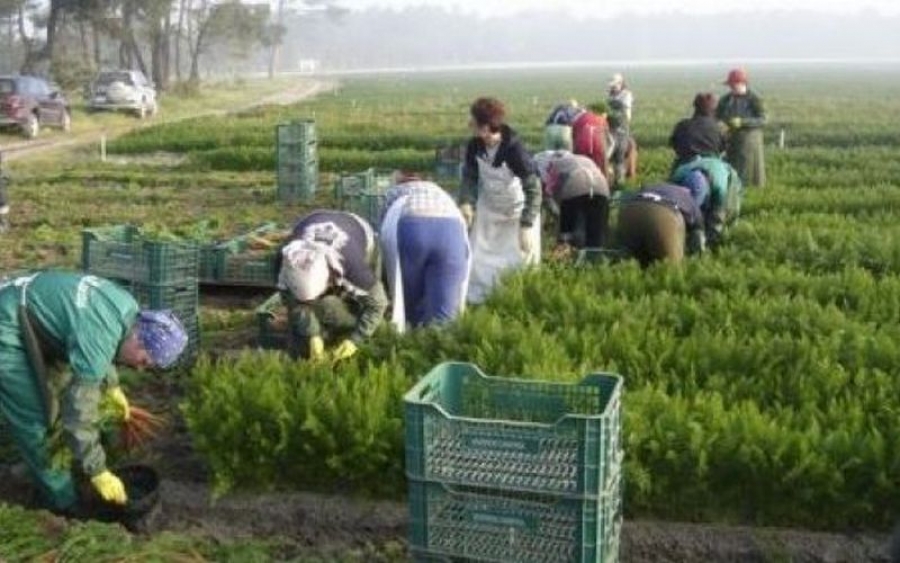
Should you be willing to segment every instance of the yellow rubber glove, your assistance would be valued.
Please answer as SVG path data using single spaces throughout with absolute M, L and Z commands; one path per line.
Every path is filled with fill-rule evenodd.
M 530 255 L 533 249 L 533 242 L 532 229 L 529 227 L 521 227 L 519 231 L 519 244 L 521 252 L 525 255 Z
M 130 406 L 127 398 L 119 385 L 108 389 L 106 393 L 107 398 L 113 403 L 121 415 L 123 421 L 128 421 L 130 418 Z
M 729 120 L 729 127 L 732 129 L 740 129 L 742 126 L 742 119 L 739 117 L 735 117 Z
M 102 498 L 108 502 L 124 505 L 127 501 L 127 496 L 124 485 L 118 477 L 108 470 L 106 470 L 91 478 L 91 483 Z
M 340 361 L 348 359 L 357 353 L 358 349 L 354 342 L 348 339 L 346 339 L 339 344 L 334 350 L 332 354 L 333 361 Z
M 474 210 L 471 204 L 465 203 L 460 206 L 460 211 L 465 221 L 467 228 L 471 228 L 474 220 Z
M 310 337 L 309 344 L 309 359 L 312 361 L 322 361 L 325 357 L 325 347 L 323 339 L 318 336 Z

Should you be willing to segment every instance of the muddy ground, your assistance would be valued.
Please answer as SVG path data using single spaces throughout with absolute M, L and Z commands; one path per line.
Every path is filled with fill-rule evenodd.
M 408 522 L 406 506 L 401 502 L 357 499 L 347 496 L 300 492 L 228 495 L 214 501 L 204 480 L 205 474 L 201 461 L 191 451 L 189 442 L 178 443 L 175 439 L 167 445 L 172 455 L 180 449 L 180 462 L 163 471 L 194 476 L 194 480 L 163 480 L 160 509 L 143 525 L 144 533 L 157 533 L 165 530 L 207 538 L 220 542 L 250 539 L 268 539 L 278 545 L 278 554 L 285 560 L 306 556 L 335 557 L 374 546 L 395 545 L 402 549 Z M 623 527 L 621 561 L 654 563 L 733 562 L 860 563 L 889 562 L 888 549 L 889 537 L 885 534 L 833 534 L 796 530 L 628 520 Z M 33 492 L 25 476 L 7 467 L 0 469 L 0 500 L 32 505 Z

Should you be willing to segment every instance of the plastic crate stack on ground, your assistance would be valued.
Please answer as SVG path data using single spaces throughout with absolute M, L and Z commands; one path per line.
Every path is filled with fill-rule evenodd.
M 575 385 L 485 376 L 475 365 L 447 362 L 436 367 L 405 395 L 406 465 L 409 488 L 411 550 L 417 562 L 464 560 L 531 563 L 558 562 L 586 563 L 617 562 L 622 518 L 621 376 L 593 373 Z
M 341 174 L 336 180 L 334 190 L 334 197 L 340 209 L 354 213 L 366 219 L 373 227 L 377 228 L 379 214 L 384 203 L 387 191 L 393 183 L 393 171 L 371 168 L 363 172 L 352 174 Z
M 86 272 L 117 281 L 128 289 L 142 307 L 156 309 L 170 309 L 177 315 L 187 329 L 190 339 L 188 347 L 179 365 L 190 365 L 196 359 L 200 342 L 199 303 L 199 284 L 198 273 L 200 265 L 199 244 L 189 241 L 159 241 L 146 239 L 136 226 L 122 225 L 95 229 L 87 229 L 82 232 L 82 269 Z
M 317 138 L 315 120 L 307 119 L 276 125 L 277 187 L 278 199 L 285 203 L 311 202 L 315 196 L 318 178 Z
M 435 150 L 435 175 L 437 180 L 441 180 L 452 179 L 457 181 L 461 181 L 462 175 L 462 163 L 465 153 L 465 145 L 449 145 L 440 147 Z
M 215 246 L 212 252 L 214 256 L 214 284 L 253 287 L 275 287 L 277 279 L 276 264 L 278 250 L 290 231 L 272 222 L 266 223 L 247 233 Z

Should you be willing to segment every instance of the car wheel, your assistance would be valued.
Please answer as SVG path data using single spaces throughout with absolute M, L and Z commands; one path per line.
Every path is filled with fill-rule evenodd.
M 71 131 L 71 125 L 72 125 L 70 112 L 68 110 L 64 110 L 61 121 L 60 126 L 63 131 L 67 133 Z
M 37 115 L 31 113 L 22 125 L 22 132 L 26 138 L 31 139 L 35 138 L 39 135 L 40 127 L 39 121 Z

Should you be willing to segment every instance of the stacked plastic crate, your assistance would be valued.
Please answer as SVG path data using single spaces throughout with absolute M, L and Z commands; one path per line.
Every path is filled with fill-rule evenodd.
M 340 209 L 354 213 L 366 219 L 373 227 L 377 227 L 378 219 L 385 201 L 386 193 L 392 184 L 393 175 L 392 171 L 371 168 L 362 172 L 353 174 L 341 174 L 335 182 L 334 195 Z
M 609 563 L 617 561 L 622 517 L 622 452 L 620 439 L 621 377 L 609 374 L 591 374 L 575 385 L 490 377 L 471 364 L 445 363 L 435 368 L 405 396 L 406 460 L 411 517 L 410 543 L 415 562 L 460 560 L 527 563 Z
M 435 174 L 438 179 L 444 179 L 461 180 L 463 160 L 465 153 L 466 145 L 446 145 L 448 146 L 438 147 L 435 151 Z
M 304 119 L 276 125 L 277 177 L 277 191 L 279 200 L 285 203 L 311 202 L 315 196 L 318 179 L 317 139 L 315 121 L 311 119 Z
M 130 225 L 83 230 L 82 235 L 82 268 L 85 272 L 117 281 L 128 289 L 142 307 L 153 309 L 168 309 L 173 311 L 183 323 L 189 334 L 189 345 L 178 365 L 191 365 L 199 352 L 200 336 L 199 311 L 199 244 L 188 241 L 167 242 L 145 239 L 138 228 Z

